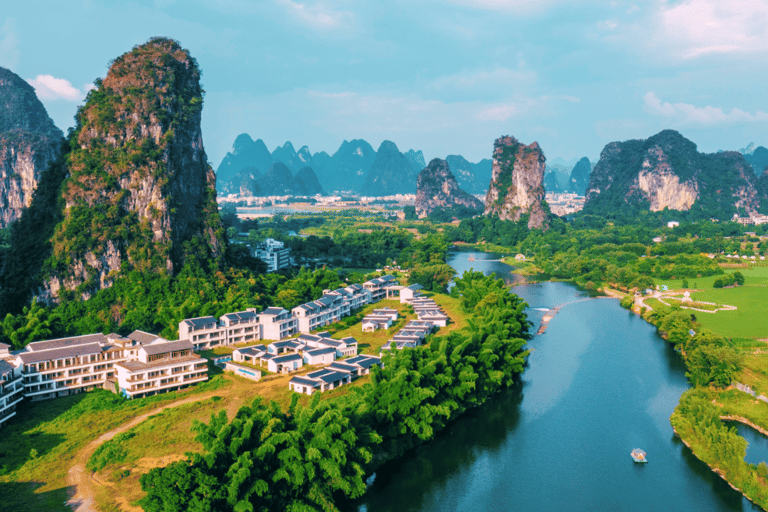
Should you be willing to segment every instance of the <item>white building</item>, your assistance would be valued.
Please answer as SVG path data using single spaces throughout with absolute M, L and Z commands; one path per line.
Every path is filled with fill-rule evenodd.
M 206 381 L 208 368 L 206 360 L 194 354 L 192 343 L 188 340 L 169 341 L 158 337 L 152 343 L 141 346 L 138 350 L 138 354 L 135 360 L 119 362 L 115 365 L 120 393 L 127 398 L 145 397 L 159 393 L 180 389 L 189 385 Z
M 219 319 L 219 325 L 225 329 L 226 343 L 230 345 L 257 341 L 261 339 L 261 329 L 258 316 L 255 309 L 247 309 L 249 310 L 239 312 L 224 314 Z
M 273 373 L 286 373 L 294 371 L 303 366 L 303 359 L 301 355 L 297 353 L 292 353 L 271 358 L 267 362 L 269 371 Z
M 298 331 L 304 333 L 309 333 L 312 331 L 339 321 L 350 314 L 350 304 L 344 300 L 341 295 L 333 294 L 325 294 L 317 300 L 303 304 L 293 308 L 292 313 L 298 322 Z
M 122 343 L 113 343 L 124 339 L 129 347 L 133 342 L 117 335 L 92 334 L 81 336 L 29 343 L 24 352 L 18 353 L 13 361 L 16 366 L 20 368 L 23 379 L 24 396 L 34 400 L 54 398 L 102 387 L 107 380 L 115 376 L 114 365 L 125 360 L 128 356 Z
M 268 237 L 265 241 L 257 245 L 254 251 L 254 256 L 268 264 L 268 272 L 273 272 L 290 266 L 290 249 L 285 248 L 284 243 Z
M 400 291 L 400 302 L 405 303 L 413 300 L 413 299 L 421 296 L 421 291 L 423 288 L 423 286 L 419 284 L 413 284 L 409 286 L 403 287 Z
M 0 359 L 0 428 L 12 417 L 16 414 L 16 406 L 23 398 L 23 387 L 21 369 L 8 361 Z M 9 346 L 5 344 L 0 343 L 0 353 L 8 353 Z
M 386 275 L 381 277 L 370 280 L 363 283 L 363 287 L 371 293 L 371 302 L 376 302 L 385 298 L 389 298 L 392 294 L 394 297 L 396 291 L 394 288 L 398 283 L 392 275 Z
M 261 312 L 258 316 L 261 327 L 262 339 L 271 340 L 280 340 L 298 333 L 298 319 L 291 316 L 291 313 L 283 308 L 277 307 L 270 307 Z
M 227 345 L 226 334 L 226 327 L 221 326 L 217 320 L 210 316 L 182 320 L 179 324 L 179 338 L 182 340 L 189 340 L 193 345 L 195 351 L 205 350 L 209 350 L 218 346 Z

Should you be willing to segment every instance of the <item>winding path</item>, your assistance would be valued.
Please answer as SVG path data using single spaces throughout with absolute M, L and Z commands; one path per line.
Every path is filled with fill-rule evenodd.
M 98 512 L 94 500 L 96 489 L 108 484 L 96 478 L 94 473 L 90 472 L 86 467 L 87 461 L 99 446 L 119 434 L 127 431 L 143 422 L 149 417 L 157 414 L 165 410 L 177 407 L 186 404 L 210 399 L 218 393 L 211 393 L 187 398 L 151 410 L 114 429 L 103 434 L 79 451 L 74 458 L 74 463 L 67 475 L 67 485 L 71 494 L 67 504 L 75 512 Z

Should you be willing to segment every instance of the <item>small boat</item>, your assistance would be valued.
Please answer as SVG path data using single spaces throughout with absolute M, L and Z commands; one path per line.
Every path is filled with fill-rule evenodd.
M 635 462 L 640 463 L 647 463 L 648 461 L 646 457 L 646 454 L 642 449 L 636 448 L 631 451 L 631 456 Z

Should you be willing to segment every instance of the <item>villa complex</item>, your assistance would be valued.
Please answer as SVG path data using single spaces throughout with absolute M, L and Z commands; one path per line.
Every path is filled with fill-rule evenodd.
M 439 321 L 440 310 L 432 300 L 420 298 L 417 286 L 403 287 L 389 274 L 357 285 L 325 291 L 320 298 L 289 310 L 272 306 L 260 312 L 254 309 L 224 314 L 217 319 L 211 316 L 187 319 L 179 323 L 179 340 L 171 341 L 150 333 L 135 331 L 126 336 L 99 333 L 29 343 L 23 350 L 10 351 L 8 345 L 0 344 L 0 427 L 15 414 L 16 406 L 24 397 L 34 401 L 70 395 L 97 388 L 107 389 L 128 398 L 144 397 L 185 387 L 208 380 L 208 362 L 195 351 L 265 340 L 271 343 L 235 349 L 228 364 L 232 370 L 248 378 L 259 380 L 261 372 L 246 365 L 266 366 L 271 373 L 289 373 L 307 365 L 323 366 L 323 369 L 290 379 L 289 389 L 308 394 L 335 388 L 368 373 L 373 365 L 381 365 L 380 357 L 357 354 L 358 344 L 354 338 L 332 339 L 328 333 L 311 334 L 311 331 L 341 320 L 354 310 L 381 299 L 402 294 L 401 300 L 412 304 L 420 320 L 411 322 L 392 338 L 399 348 L 418 345 L 434 326 L 428 317 Z M 365 319 L 363 330 L 390 327 L 398 317 L 397 309 L 379 308 Z

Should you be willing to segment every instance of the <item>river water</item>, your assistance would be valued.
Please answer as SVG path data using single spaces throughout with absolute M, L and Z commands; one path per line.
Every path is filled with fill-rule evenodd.
M 590 299 L 564 282 L 518 285 L 512 290 L 526 300 L 535 333 L 544 310 L 562 305 L 546 332 L 528 342 L 533 351 L 520 383 L 455 422 L 430 443 L 415 450 L 404 459 L 380 468 L 366 496 L 354 505 L 359 512 L 454 511 L 610 511 L 614 510 L 725 511 L 759 510 L 694 457 L 674 435 L 668 419 L 687 385 L 684 367 L 678 355 L 655 332 L 653 327 L 620 307 L 615 299 Z M 460 273 L 469 268 L 514 281 L 511 266 L 487 260 L 498 258 L 484 253 L 455 252 L 449 262 Z M 628 453 L 636 447 L 647 451 L 649 464 L 635 464 Z

